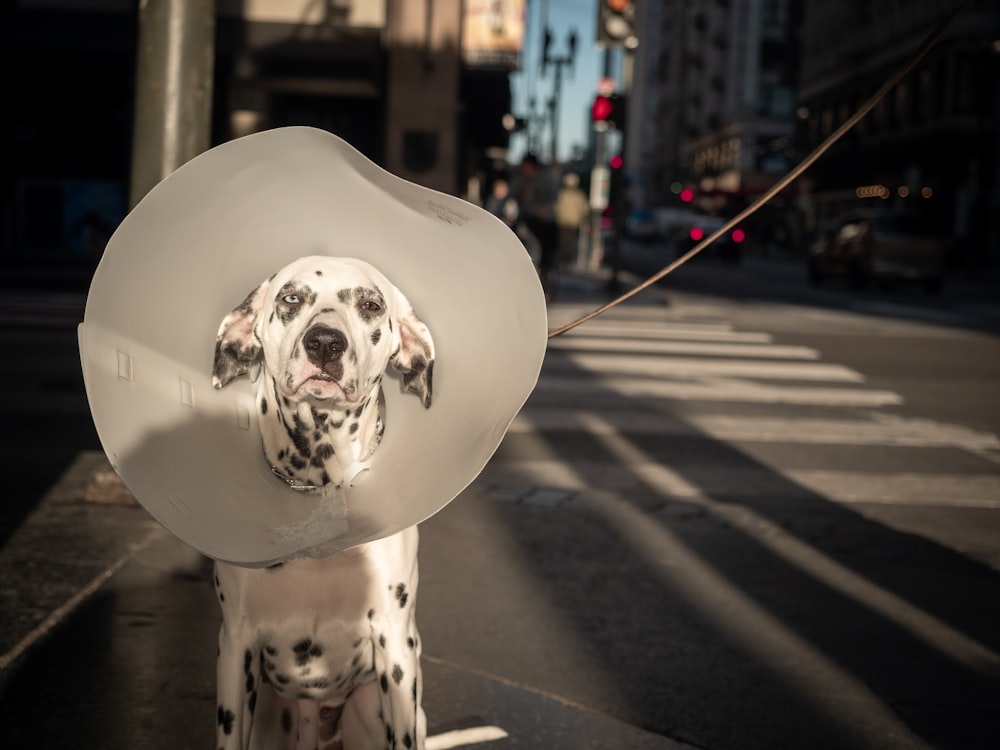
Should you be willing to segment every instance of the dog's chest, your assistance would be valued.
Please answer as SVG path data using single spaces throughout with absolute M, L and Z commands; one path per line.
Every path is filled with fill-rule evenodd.
M 223 564 L 216 565 L 216 589 L 226 623 L 242 622 L 249 632 L 245 646 L 248 669 L 251 661 L 259 660 L 261 680 L 271 683 L 279 695 L 286 698 L 305 698 L 334 702 L 346 697 L 355 685 L 376 679 L 376 649 L 385 649 L 389 639 L 402 639 L 403 646 L 413 628 L 413 604 L 417 583 L 416 556 L 416 528 L 383 540 L 320 560 L 297 560 L 267 569 L 249 569 Z
M 369 634 L 359 627 L 343 627 L 336 623 L 325 623 L 321 628 L 311 627 L 303 620 L 292 618 L 282 627 L 271 633 L 258 653 L 263 681 L 271 683 L 278 694 L 287 699 L 310 699 L 336 702 L 347 697 L 356 685 L 375 678 L 374 646 Z

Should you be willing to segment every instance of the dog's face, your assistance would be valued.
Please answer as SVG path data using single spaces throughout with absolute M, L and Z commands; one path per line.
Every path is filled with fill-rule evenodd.
M 224 318 L 218 332 L 212 382 L 217 389 L 262 365 L 280 396 L 293 402 L 307 400 L 326 408 L 357 405 L 380 381 L 389 364 L 402 373 L 404 388 L 417 394 L 426 407 L 430 405 L 434 347 L 428 328 L 417 318 L 405 296 L 371 265 L 356 259 L 315 256 L 301 258 L 285 267 L 249 294 L 245 301 Z

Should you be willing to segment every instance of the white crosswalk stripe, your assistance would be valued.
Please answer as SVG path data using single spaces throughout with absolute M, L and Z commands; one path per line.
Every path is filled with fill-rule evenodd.
M 718 318 L 720 310 L 698 309 L 699 322 L 669 319 L 671 314 L 647 308 L 601 319 L 552 340 L 534 397 L 514 422 L 500 454 L 512 457 L 499 472 L 485 471 L 499 499 L 560 506 L 593 492 L 652 491 L 676 498 L 819 496 L 844 505 L 894 505 L 963 507 L 973 509 L 1000 509 L 1000 472 L 922 471 L 918 459 L 912 472 L 898 465 L 854 468 L 828 457 L 826 449 L 892 451 L 959 451 L 1000 464 L 1000 438 L 995 434 L 930 420 L 907 418 L 878 410 L 905 402 L 897 392 L 867 386 L 865 374 L 823 359 L 822 352 L 810 347 L 781 345 L 767 332 L 737 330 Z M 651 440 L 708 441 L 761 451 L 779 458 L 678 468 L 642 446 Z M 590 452 L 579 456 L 558 446 L 583 435 Z M 812 466 L 782 465 L 781 453 L 786 447 Z M 719 413 L 723 404 L 738 406 L 751 413 Z M 683 402 L 683 410 L 670 406 L 671 402 Z

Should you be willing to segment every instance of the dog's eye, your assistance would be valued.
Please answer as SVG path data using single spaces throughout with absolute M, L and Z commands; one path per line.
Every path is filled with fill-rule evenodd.
M 288 294 L 282 298 L 285 303 L 295 305 L 300 304 L 301 301 L 298 295 L 294 294 Z
M 367 300 L 360 303 L 359 308 L 361 310 L 370 313 L 377 313 L 381 311 L 382 307 L 376 302 L 371 300 Z

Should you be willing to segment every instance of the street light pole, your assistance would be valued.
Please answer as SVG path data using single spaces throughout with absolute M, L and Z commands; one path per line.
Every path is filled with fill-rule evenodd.
M 543 74 L 548 65 L 555 65 L 555 75 L 552 95 L 548 101 L 549 117 L 551 129 L 551 140 L 550 163 L 555 164 L 558 159 L 558 145 L 559 111 L 561 96 L 563 66 L 573 67 L 575 60 L 577 41 L 576 31 L 571 30 L 567 39 L 568 53 L 561 57 L 554 57 L 549 55 L 552 39 L 551 31 L 546 28 L 543 39 L 543 55 L 541 68 Z
M 136 96 L 129 206 L 135 206 L 150 189 L 184 163 L 209 147 L 215 48 L 215 0 L 146 0 L 140 4 L 138 55 L 136 77 Z

